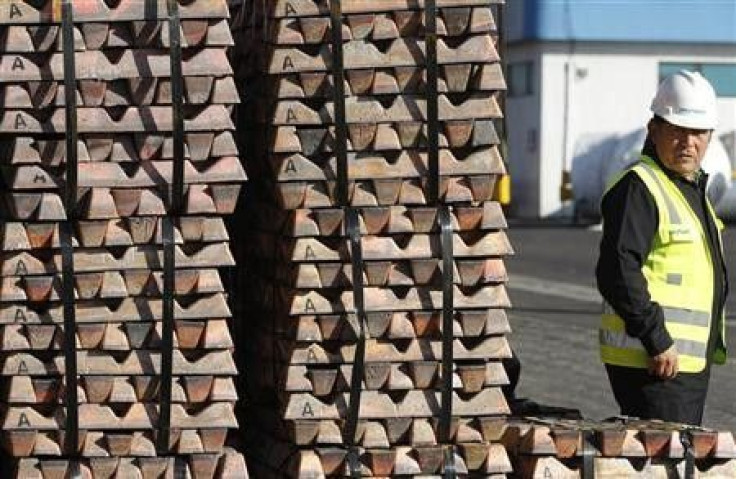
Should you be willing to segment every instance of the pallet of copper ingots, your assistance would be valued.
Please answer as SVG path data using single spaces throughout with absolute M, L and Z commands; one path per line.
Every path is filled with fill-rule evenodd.
M 355 400 L 355 377 L 360 378 L 360 393 L 356 435 L 360 468 L 366 474 L 380 475 L 388 469 L 400 474 L 440 474 L 444 466 L 438 418 L 442 412 L 442 382 L 452 383 L 452 420 L 457 428 L 451 438 L 455 446 L 478 452 L 476 446 L 486 444 L 486 461 L 469 461 L 461 455 L 452 457 L 456 468 L 477 473 L 507 473 L 508 460 L 499 456 L 498 438 L 489 427 L 509 412 L 501 389 L 508 381 L 501 360 L 512 355 L 503 334 L 509 331 L 504 309 L 510 306 L 503 285 L 506 279 L 502 258 L 512 252 L 491 205 L 462 209 L 453 223 L 458 230 L 450 236 L 456 255 L 451 263 L 454 292 L 450 347 L 452 352 L 451 377 L 442 372 L 443 355 L 447 354 L 442 306 L 442 261 L 441 242 L 429 217 L 417 218 L 416 225 L 423 225 L 430 234 L 410 234 L 409 239 L 385 234 L 361 237 L 360 289 L 353 288 L 355 263 L 349 263 L 349 251 L 339 234 L 340 226 L 333 223 L 333 236 L 284 238 L 265 233 L 251 244 L 255 276 L 250 280 L 251 302 L 265 301 L 276 306 L 252 312 L 255 319 L 250 330 L 251 361 L 262 366 L 249 376 L 250 388 L 265 399 L 249 403 L 247 424 L 256 431 L 310 451 L 324 447 L 340 448 L 344 440 L 344 423 L 350 416 L 349 404 Z M 327 475 L 355 474 L 355 469 L 348 470 L 348 453 L 343 449 L 343 461 L 330 467 L 275 464 L 271 456 L 253 459 L 291 474 L 328 470 Z M 435 445 L 422 453 L 439 453 L 440 462 L 425 461 L 423 467 L 384 462 L 404 448 L 403 455 L 412 456 L 412 446 Z M 386 218 L 400 218 L 394 228 L 412 228 L 411 214 L 399 207 L 386 208 Z M 469 245 L 463 238 L 462 225 L 484 223 L 484 210 L 490 230 L 474 229 L 474 242 Z M 377 221 L 377 211 L 368 207 L 363 214 L 388 228 L 388 222 Z M 358 312 L 357 294 L 362 295 L 362 314 Z M 359 340 L 362 326 L 370 339 Z M 314 228 L 315 221 L 303 223 Z
M 386 151 L 353 152 L 348 154 L 349 172 L 347 194 L 352 205 L 356 207 L 408 205 L 429 205 L 431 200 L 427 191 L 427 179 L 430 173 L 427 154 L 417 150 L 397 149 Z M 336 194 L 337 173 L 336 156 L 332 153 L 321 153 L 286 152 L 268 154 L 268 161 L 248 168 L 251 176 L 261 176 L 272 178 L 273 184 L 268 193 L 281 209 L 301 209 L 334 208 L 338 205 Z M 442 149 L 439 154 L 440 175 L 439 182 L 439 195 L 443 202 L 477 204 L 492 200 L 496 180 L 506 172 L 496 145 L 470 150 Z M 485 138 L 478 138 L 479 143 L 486 141 L 497 141 L 491 122 L 484 123 L 467 122 L 468 129 L 461 133 L 458 125 L 448 136 L 461 135 L 461 141 L 470 141 L 474 131 Z M 316 134 L 322 138 L 313 143 L 299 134 L 293 138 L 301 138 L 297 143 L 323 144 L 328 132 L 310 131 L 307 135 Z M 421 125 L 414 125 L 418 128 L 409 134 L 415 138 L 400 143 L 416 143 L 417 137 L 421 135 Z M 373 127 L 360 126 L 366 131 Z M 307 152 L 315 146 L 307 146 Z
M 497 175 L 505 172 L 496 147 L 500 142 L 494 121 L 502 117 L 497 96 L 505 87 L 496 48 L 496 26 L 487 1 L 484 6 L 450 2 L 455 8 L 439 9 L 436 29 L 439 35 L 435 62 L 438 68 L 437 96 L 428 95 L 425 45 L 424 8 L 411 1 L 392 12 L 357 2 L 343 2 L 340 69 L 343 73 L 339 91 L 335 84 L 332 32 L 326 2 L 274 2 L 258 6 L 235 37 L 240 41 L 237 51 L 251 55 L 237 61 L 237 75 L 243 79 L 244 95 L 254 103 L 249 119 L 257 143 L 246 167 L 251 175 L 272 177 L 269 192 L 283 209 L 343 206 L 335 194 L 337 151 L 336 142 L 343 141 L 348 152 L 349 171 L 348 202 L 353 206 L 432 203 L 427 193 L 429 116 L 435 118 L 440 157 L 440 197 L 443 202 L 478 202 L 491 199 Z M 274 32 L 301 32 L 302 42 Z M 346 127 L 345 138 L 337 139 L 336 123 Z M 393 24 L 394 37 L 379 33 Z
M 113 3 L 102 0 L 81 0 L 72 4 L 74 21 L 82 24 L 81 28 L 96 30 L 108 28 L 105 24 L 120 22 L 162 21 L 168 19 L 171 13 L 166 0 L 154 0 L 147 2 L 136 0 L 121 0 Z M 63 21 L 62 2 L 55 0 L 39 0 L 31 3 L 12 2 L 0 9 L 0 25 L 60 25 Z M 178 4 L 178 15 L 184 23 L 189 22 L 217 21 L 228 17 L 229 13 L 226 0 L 195 0 Z
M 243 455 L 227 447 L 224 452 L 211 454 L 205 453 L 186 456 L 160 457 L 100 457 L 88 458 L 74 462 L 62 459 L 54 460 L 31 458 L 21 459 L 14 473 L 16 477 L 32 479 L 42 479 L 50 477 L 66 477 L 71 470 L 76 469 L 84 477 L 215 477 L 223 479 L 240 479 L 248 477 Z
M 4 101 L 0 117 L 0 173 L 4 187 L 0 209 L 3 222 L 0 276 L 0 384 L 3 449 L 13 459 L 3 471 L 18 477 L 248 477 L 241 454 L 226 447 L 228 432 L 237 428 L 234 345 L 230 330 L 232 315 L 220 272 L 235 265 L 223 216 L 233 213 L 245 175 L 234 139 L 231 114 L 239 99 L 226 50 L 233 45 L 226 0 L 104 2 L 95 0 L 50 2 L 15 3 L 0 8 L 0 23 L 6 25 L 0 47 L 0 87 Z
M 445 474 L 505 475 L 511 470 L 497 427 L 509 410 L 501 389 L 508 381 L 500 361 L 508 356 L 504 257 L 511 253 L 502 212 L 492 198 L 495 182 L 505 171 L 499 148 L 500 92 L 505 88 L 496 47 L 496 15 L 488 2 L 388 2 L 375 5 L 353 0 L 316 2 L 296 0 L 241 5 L 236 12 L 236 77 L 249 106 L 239 125 L 250 137 L 244 141 L 251 194 L 236 255 L 244 259 L 242 303 L 249 320 L 246 361 L 254 369 L 244 383 L 248 406 L 244 411 L 250 467 L 264 476 L 435 476 Z
M 377 5 L 355 0 L 345 0 L 340 4 L 341 15 L 332 22 L 330 1 L 279 0 L 251 7 L 248 24 L 238 29 L 239 35 L 236 40 L 243 45 L 258 44 L 262 49 L 239 49 L 246 61 L 237 63 L 239 76 L 244 76 L 258 69 L 276 76 L 269 86 L 269 96 L 298 98 L 330 96 L 334 78 L 330 77 L 332 58 L 330 44 L 334 36 L 333 28 L 339 25 L 341 40 L 346 42 L 343 49 L 347 80 L 345 89 L 352 95 L 417 94 L 425 91 L 426 71 L 425 41 L 429 28 L 439 37 L 438 52 L 444 76 L 440 77 L 439 90 L 444 93 L 467 93 L 488 90 L 490 85 L 501 81 L 502 74 L 495 47 L 498 33 L 493 5 L 500 1 L 439 1 L 437 13 L 433 18 L 436 25 L 428 25 L 424 1 L 387 1 Z
M 297 448 L 292 444 L 276 440 L 268 436 L 261 440 L 254 440 L 252 448 L 255 455 L 263 461 L 249 461 L 249 467 L 255 477 L 345 477 L 350 475 L 346 470 L 347 452 L 344 447 L 316 447 L 311 449 Z M 365 477 L 409 477 L 438 478 L 447 477 L 443 471 L 443 464 L 447 462 L 447 452 L 445 448 L 434 444 L 428 443 L 423 445 L 411 446 L 398 446 L 390 448 L 361 448 L 359 452 L 360 462 L 360 474 Z M 502 444 L 487 442 L 470 442 L 459 444 L 452 453 L 456 474 L 465 477 L 477 477 L 500 479 L 508 477 L 511 467 L 507 454 Z
M 352 207 L 427 204 L 433 202 L 427 191 L 427 178 L 431 174 L 425 139 L 428 133 L 422 105 L 412 101 L 408 104 L 397 98 L 400 112 L 396 115 L 383 109 L 377 100 L 372 106 L 368 101 L 356 102 L 355 120 L 363 123 L 348 126 L 347 141 L 351 150 L 347 155 L 348 171 L 347 200 Z M 273 202 L 285 209 L 340 207 L 341 202 L 336 196 L 338 161 L 334 148 L 335 138 L 334 127 L 322 125 L 323 118 L 329 119 L 332 115 L 311 111 L 304 124 L 295 127 L 295 121 L 305 110 L 294 104 L 294 108 L 281 111 L 288 116 L 274 120 L 279 124 L 270 130 L 271 135 L 266 141 L 270 151 L 262 151 L 247 168 L 250 175 L 269 178 L 272 185 L 264 185 Z M 441 121 L 439 164 L 439 199 L 446 203 L 470 202 L 477 203 L 492 200 L 496 181 L 505 171 L 497 146 L 499 141 L 491 118 L 483 119 L 483 114 L 496 115 L 497 107 L 464 110 L 463 105 L 456 108 L 456 120 Z
M 66 183 L 67 109 L 74 106 L 77 162 L 75 184 L 75 216 L 87 220 L 164 215 L 167 207 L 164 192 L 174 178 L 174 139 L 172 39 L 167 2 L 122 1 L 113 6 L 99 0 L 84 0 L 70 5 L 71 40 L 64 45 L 61 2 L 37 2 L 32 5 L 11 4 L 0 10 L 0 22 L 11 23 L 0 45 L 0 88 L 3 92 L 1 152 L 2 174 L 6 189 L 3 205 L 6 217 L 16 215 L 23 219 L 58 221 L 66 218 L 61 199 Z M 182 83 L 179 94 L 184 125 L 184 177 L 187 214 L 226 214 L 232 211 L 244 175 L 233 139 L 230 112 L 239 99 L 225 50 L 234 43 L 227 24 L 228 13 L 226 1 L 200 0 L 177 7 L 180 20 L 175 39 L 183 52 L 177 77 Z
M 131 269 L 122 272 L 82 273 L 75 277 L 75 344 L 70 347 L 75 353 L 75 387 L 79 434 L 79 456 L 86 457 L 116 455 L 125 449 L 123 456 L 151 456 L 161 452 L 156 442 L 163 407 L 168 408 L 172 430 L 168 454 L 220 453 L 229 429 L 237 428 L 233 407 L 237 399 L 233 378 L 237 373 L 231 352 L 233 345 L 227 322 L 230 315 L 221 282 L 215 269 L 182 269 L 174 271 L 174 292 L 180 300 L 175 306 L 172 349 L 167 352 L 163 345 L 163 272 Z M 61 287 L 56 277 L 30 275 L 9 278 L 3 285 L 2 364 L 2 436 L 7 452 L 17 457 L 66 455 L 63 429 L 69 405 L 65 402 L 69 393 L 65 351 L 70 348 L 66 337 Z M 162 405 L 163 364 L 168 353 L 171 362 L 170 397 L 167 405 Z M 109 435 L 117 439 L 117 446 L 102 445 Z
M 625 417 L 616 417 L 601 421 L 578 420 L 537 417 L 509 420 L 502 441 L 510 454 L 514 469 L 514 478 L 578 478 L 611 477 L 623 478 L 682 477 L 718 478 L 733 477 L 736 473 L 736 445 L 732 433 L 682 424 Z
M 444 331 L 452 331 L 452 368 L 449 374 L 453 389 L 452 420 L 463 425 L 462 431 L 451 437 L 455 444 L 471 450 L 477 443 L 498 451 L 497 438 L 484 427 L 509 413 L 501 389 L 508 381 L 501 360 L 512 355 L 504 336 L 510 330 L 504 310 L 510 305 L 503 285 L 507 279 L 503 259 L 513 252 L 505 233 L 506 224 L 497 202 L 451 206 L 447 230 L 442 237 L 438 208 L 395 206 L 359 208 L 352 231 L 361 237 L 354 245 L 345 236 L 351 228 L 345 210 L 336 208 L 283 210 L 265 203 L 257 205 L 251 218 L 259 228 L 252 228 L 245 255 L 249 260 L 248 292 L 242 296 L 250 302 L 248 340 L 252 373 L 247 377 L 250 394 L 263 399 L 250 401 L 244 422 L 262 437 L 270 436 L 303 450 L 298 457 L 324 447 L 340 448 L 344 441 L 344 425 L 350 414 L 348 406 L 355 397 L 351 384 L 360 376 L 360 406 L 356 441 L 363 452 L 358 455 L 363 473 L 381 474 L 389 465 L 370 462 L 380 455 L 386 458 L 403 447 L 433 445 L 422 454 L 444 450 L 435 418 L 441 414 L 441 392 L 446 377 L 441 367 L 447 347 L 443 342 Z M 257 460 L 290 476 L 323 470 L 328 475 L 349 474 L 345 448 L 342 463 L 317 467 L 274 463 L 272 457 L 251 457 L 250 466 Z M 458 471 L 471 470 L 479 474 L 509 472 L 508 462 L 487 451 L 488 462 L 453 456 Z M 451 327 L 444 326 L 442 287 L 448 276 L 453 288 Z M 438 475 L 446 464 L 427 461 L 423 467 L 395 464 L 395 470 Z M 449 244 L 453 253 L 448 267 L 444 262 L 443 253 Z M 352 262 L 357 247 L 361 252 L 361 262 Z M 361 329 L 367 337 L 359 354 Z M 252 443 L 248 453 L 260 450 Z

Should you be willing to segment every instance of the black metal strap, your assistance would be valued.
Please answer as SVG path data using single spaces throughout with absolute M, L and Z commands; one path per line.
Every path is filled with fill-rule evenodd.
M 184 192 L 184 136 L 182 57 L 180 30 L 181 26 L 177 0 L 168 0 L 171 76 L 173 143 L 173 176 L 169 194 L 169 210 L 167 216 L 162 219 L 163 260 L 163 290 L 161 356 L 161 379 L 159 405 L 159 433 L 157 439 L 157 449 L 161 454 L 170 453 L 173 368 L 173 335 L 174 327 L 175 273 L 176 269 L 175 254 L 174 221 L 182 213 Z
M 335 200 L 337 204 L 344 208 L 344 219 L 350 244 L 352 267 L 352 286 L 358 335 L 353 362 L 347 415 L 343 435 L 347 450 L 347 461 L 350 477 L 362 477 L 362 466 L 360 460 L 360 451 L 356 442 L 356 433 L 359 420 L 363 378 L 365 370 L 365 351 L 367 334 L 364 299 L 363 266 L 360 224 L 358 211 L 350 207 L 347 147 L 347 130 L 345 96 L 345 76 L 343 54 L 342 17 L 341 0 L 330 0 L 332 52 L 332 67 L 335 141 L 333 150 L 336 158 L 336 177 Z
M 451 216 L 449 206 L 440 204 L 440 185 L 439 128 L 438 82 L 439 70 L 437 52 L 438 35 L 437 30 L 437 19 L 438 13 L 436 0 L 425 0 L 425 60 L 427 80 L 425 93 L 426 97 L 427 144 L 428 166 L 427 203 L 438 208 L 438 215 L 441 231 L 442 259 L 442 333 L 441 396 L 438 435 L 440 443 L 446 444 L 443 479 L 452 479 L 457 477 L 457 468 L 455 462 L 455 448 L 452 442 L 452 413 L 454 356 L 453 352 L 454 332 L 454 268 L 453 233 Z
M 351 477 L 362 477 L 362 470 L 360 460 L 360 452 L 356 443 L 356 435 L 359 418 L 363 379 L 365 368 L 365 353 L 367 334 L 364 295 L 363 270 L 363 259 L 359 216 L 357 210 L 346 207 L 345 214 L 346 227 L 350 242 L 352 266 L 352 278 L 355 314 L 358 322 L 358 335 L 353 364 L 350 387 L 350 396 L 344 434 L 344 438 L 348 451 L 348 463 Z
M 183 209 L 184 195 L 184 124 L 183 108 L 184 87 L 182 67 L 181 23 L 178 4 L 177 0 L 168 0 L 170 51 L 171 73 L 172 118 L 173 130 L 173 177 L 171 186 L 169 210 L 169 215 L 180 215 Z
M 345 99 L 345 76 L 343 54 L 342 18 L 341 0 L 330 0 L 332 52 L 332 68 L 334 111 L 334 123 L 335 135 L 334 150 L 337 161 L 337 182 L 335 192 L 337 204 L 345 207 L 349 206 L 347 147 L 347 129 Z
M 77 216 L 76 206 L 78 157 L 77 156 L 77 116 L 75 52 L 72 1 L 64 0 L 62 4 L 62 23 L 64 68 L 66 147 L 64 201 L 66 220 L 59 223 L 59 227 L 62 259 L 62 293 L 64 326 L 65 394 L 66 419 L 65 426 L 65 444 L 66 454 L 70 457 L 71 477 L 81 477 L 78 460 L 79 454 L 79 423 L 78 376 L 76 336 L 75 284 L 74 279 L 74 250 L 73 246 L 74 228 L 73 223 Z
M 687 429 L 680 430 L 680 440 L 684 450 L 685 468 L 683 479 L 695 479 L 695 453 L 693 439 L 691 431 Z
M 453 370 L 454 356 L 453 352 L 454 332 L 454 272 L 453 229 L 449 205 L 439 208 L 438 215 L 441 231 L 442 259 L 442 354 L 441 376 L 442 384 L 438 433 L 440 444 L 452 445 L 452 410 L 453 388 Z M 454 453 L 446 457 L 444 478 L 448 479 L 456 477 Z
M 437 13 L 436 0 L 425 0 L 425 43 L 427 78 L 426 93 L 428 164 L 429 173 L 427 189 L 428 204 L 433 205 L 438 204 L 440 199 L 440 176 L 439 153 L 439 118 L 438 95 L 438 73 L 439 69 L 437 55 Z
M 78 180 L 77 165 L 78 165 L 77 148 L 78 129 L 77 125 L 76 72 L 73 15 L 72 4 L 71 0 L 64 0 L 62 4 L 62 24 L 64 71 L 66 131 L 66 164 L 65 179 L 66 185 L 64 199 L 64 204 L 67 215 L 67 220 L 73 220 L 76 215 L 76 200 Z
M 590 429 L 583 429 L 582 432 L 583 437 L 582 440 L 582 460 L 583 464 L 582 473 L 582 479 L 595 479 L 595 458 L 597 454 L 597 450 L 594 444 L 594 431 Z
M 454 445 L 448 445 L 444 450 L 444 464 L 443 479 L 453 479 L 457 477 L 458 471 L 456 466 L 455 455 L 455 451 L 456 449 Z
M 174 317 L 175 277 L 175 256 L 174 221 L 170 216 L 162 217 L 162 227 L 163 255 L 164 259 L 163 266 L 163 287 L 161 357 L 161 378 L 159 406 L 160 410 L 159 423 L 159 434 L 157 438 L 157 448 L 160 453 L 168 453 L 170 448 L 171 414 L 171 408 L 173 373 L 173 339 Z
M 78 376 L 76 337 L 75 284 L 74 277 L 74 252 L 73 243 L 74 227 L 70 220 L 60 222 L 59 226 L 62 260 L 62 291 L 64 330 L 65 386 L 66 421 L 65 425 L 66 439 L 65 444 L 66 454 L 72 458 L 79 457 L 79 425 Z
M 439 205 L 439 167 L 438 92 L 437 37 L 437 9 L 435 0 L 425 0 L 425 38 L 427 81 L 426 91 L 427 117 L 428 162 L 429 172 L 427 196 L 430 204 L 438 208 L 438 217 L 441 229 L 441 236 L 443 267 L 442 281 L 443 289 L 443 313 L 442 320 L 443 330 L 442 377 L 443 382 L 439 431 L 440 442 L 449 443 L 451 438 L 451 414 L 453 359 L 452 349 L 453 335 L 453 268 L 452 225 L 448 207 Z

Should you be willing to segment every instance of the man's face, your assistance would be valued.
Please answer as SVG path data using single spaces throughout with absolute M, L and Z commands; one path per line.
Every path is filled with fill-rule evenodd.
M 650 137 L 655 145 L 658 156 L 662 163 L 670 170 L 690 180 L 694 179 L 695 173 L 699 170 L 713 131 L 680 127 L 664 121 L 653 121 L 649 124 Z

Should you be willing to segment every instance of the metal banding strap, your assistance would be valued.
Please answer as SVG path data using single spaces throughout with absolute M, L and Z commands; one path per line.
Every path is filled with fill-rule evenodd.
M 658 186 L 662 197 L 666 204 L 671 224 L 678 225 L 682 223 L 682 221 L 676 208 L 672 200 L 666 193 L 664 186 L 654 170 L 651 166 L 643 162 L 639 162 L 638 165 L 642 167 L 642 170 L 646 172 L 654 181 Z
M 345 220 L 350 243 L 352 266 L 352 278 L 354 298 L 354 308 L 358 323 L 358 335 L 350 386 L 350 395 L 344 435 L 344 440 L 348 450 L 347 460 L 351 477 L 362 477 L 362 467 L 360 461 L 360 452 L 356 444 L 356 432 L 359 418 L 363 379 L 365 366 L 365 352 L 367 333 L 364 297 L 363 268 L 363 260 L 359 216 L 357 210 L 347 207 Z
M 646 351 L 639 339 L 629 336 L 623 331 L 613 331 L 602 329 L 599 332 L 599 340 L 602 345 L 623 349 L 630 349 Z M 701 342 L 677 338 L 673 338 L 675 346 L 679 354 L 701 358 L 706 358 L 707 345 Z
M 66 151 L 65 168 L 66 179 L 64 197 L 66 220 L 59 223 L 59 227 L 62 259 L 62 291 L 64 327 L 65 393 L 66 420 L 64 429 L 66 433 L 65 445 L 66 453 L 72 460 L 70 474 L 72 478 L 81 477 L 78 461 L 74 460 L 79 456 L 79 423 L 78 374 L 76 342 L 76 324 L 73 240 L 74 234 L 73 223 L 76 219 L 77 171 L 78 166 L 77 147 L 78 132 L 77 125 L 76 73 L 73 16 L 72 4 L 70 0 L 64 0 L 61 6 L 62 10 L 63 57 L 64 63 Z
M 454 448 L 452 444 L 451 424 L 452 420 L 453 376 L 453 370 L 454 356 L 453 351 L 454 329 L 454 293 L 453 230 L 449 206 L 445 205 L 439 209 L 438 214 L 441 230 L 442 260 L 442 284 L 443 288 L 442 301 L 442 355 L 441 376 L 442 382 L 439 424 L 438 433 L 440 443 L 448 445 L 449 455 L 445 454 L 445 466 L 444 479 L 456 478 L 456 469 L 454 459 Z
M 449 446 L 444 449 L 444 466 L 443 479 L 452 479 L 456 478 L 458 473 L 455 460 L 455 450 L 454 446 Z
M 72 0 L 64 0 L 62 4 L 62 26 L 65 94 L 66 163 L 65 178 L 66 187 L 64 193 L 64 205 L 68 220 L 74 220 L 76 216 L 76 200 L 78 181 L 78 167 L 77 146 L 78 132 L 77 123 L 76 74 L 74 34 Z
M 172 386 L 173 378 L 173 345 L 174 313 L 175 267 L 174 219 L 168 216 L 162 218 L 163 264 L 164 269 L 163 276 L 162 332 L 161 353 L 161 379 L 159 405 L 159 433 L 157 439 L 157 448 L 160 454 L 168 454 L 170 447 Z
M 67 456 L 76 457 L 79 453 L 79 419 L 78 412 L 79 408 L 78 395 L 78 375 L 76 340 L 76 324 L 74 266 L 74 257 L 73 242 L 74 229 L 71 221 L 67 220 L 59 223 L 59 228 L 62 258 L 62 288 L 64 331 L 65 385 L 66 420 L 65 425 L 66 437 L 65 446 Z
M 432 205 L 438 204 L 440 197 L 439 135 L 438 78 L 437 39 L 437 13 L 436 0 L 425 0 L 425 44 L 427 77 L 426 92 L 428 164 L 429 174 L 427 188 L 428 203 Z
M 359 212 L 350 206 L 347 146 L 347 131 L 345 97 L 345 76 L 343 55 L 342 16 L 341 0 L 330 0 L 332 52 L 332 66 L 335 142 L 334 150 L 337 162 L 337 181 L 335 189 L 335 202 L 343 208 L 345 225 L 350 244 L 352 267 L 352 285 L 358 336 L 356 345 L 350 382 L 350 392 L 347 415 L 343 432 L 344 441 L 347 449 L 347 463 L 351 477 L 362 477 L 362 465 L 360 459 L 360 451 L 356 443 L 356 436 L 359 419 L 363 379 L 365 371 L 365 353 L 367 334 L 364 300 L 363 265 Z
M 334 113 L 335 144 L 334 149 L 337 161 L 337 182 L 335 190 L 336 203 L 346 208 L 350 203 L 348 187 L 347 135 L 345 96 L 345 76 L 343 54 L 342 18 L 341 0 L 330 0 L 332 53 L 332 69 Z
M 184 126 L 183 107 L 184 85 L 182 65 L 181 23 L 179 9 L 177 0 L 168 0 L 171 76 L 172 116 L 173 134 L 173 175 L 170 196 L 169 215 L 182 215 L 184 199 Z
M 692 435 L 690 430 L 686 429 L 680 430 L 680 440 L 684 450 L 685 468 L 683 479 L 695 479 L 695 466 L 694 462 L 695 458 L 695 454 Z
M 438 77 L 439 70 L 437 54 L 437 7 L 436 0 L 425 0 L 425 61 L 427 73 L 426 95 L 428 166 L 429 174 L 427 188 L 428 204 L 438 208 L 438 216 L 441 230 L 442 260 L 443 267 L 442 274 L 442 333 L 441 396 L 438 435 L 440 443 L 447 446 L 445 450 L 443 479 L 452 479 L 458 476 L 455 461 L 455 449 L 452 443 L 452 407 L 453 383 L 454 295 L 453 232 L 449 205 L 440 206 L 440 185 L 439 134 Z
M 173 343 L 175 283 L 175 255 L 174 222 L 182 212 L 184 183 L 183 179 L 184 157 L 184 125 L 182 108 L 183 94 L 182 61 L 179 8 L 176 0 L 168 0 L 171 76 L 172 100 L 173 150 L 173 175 L 169 198 L 169 209 L 162 221 L 163 260 L 163 288 L 161 358 L 161 381 L 159 403 L 159 429 L 157 439 L 157 448 L 160 454 L 170 453 L 173 368 Z
M 589 429 L 582 429 L 582 457 L 583 465 L 581 479 L 595 479 L 595 459 L 597 452 L 594 443 L 594 431 Z
M 173 479 L 184 479 L 190 477 L 189 466 L 188 462 L 185 457 L 179 456 L 174 456 L 173 461 Z

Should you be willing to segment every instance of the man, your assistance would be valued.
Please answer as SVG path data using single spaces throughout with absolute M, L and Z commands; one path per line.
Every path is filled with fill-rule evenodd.
M 715 91 L 699 73 L 680 71 L 664 78 L 650 107 L 654 115 L 648 124 L 648 136 L 639 162 L 621 175 L 605 194 L 601 206 L 604 226 L 596 275 L 599 289 L 606 303 L 599 334 L 601 353 L 615 397 L 623 415 L 701 425 L 711 364 L 725 362 L 724 304 L 728 288 L 720 234 L 721 224 L 705 194 L 707 176 L 700 167 L 717 121 Z

